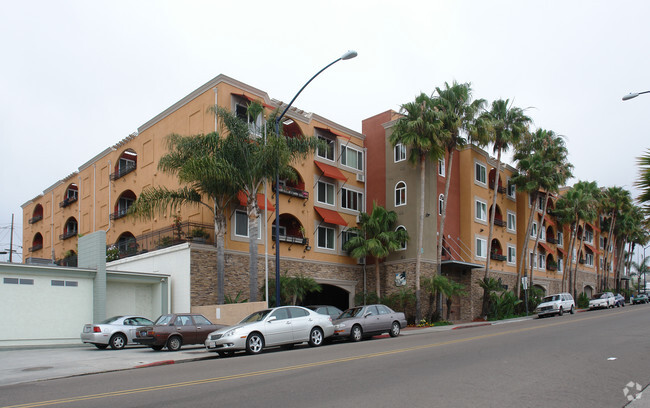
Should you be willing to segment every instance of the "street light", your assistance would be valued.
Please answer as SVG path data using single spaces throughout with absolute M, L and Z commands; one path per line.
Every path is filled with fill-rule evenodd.
M 645 92 L 631 93 L 630 93 L 622 97 L 622 100 L 625 101 L 635 98 L 640 95 L 643 94 L 650 93 L 650 91 L 643 91 Z
M 281 305 L 280 284 L 280 250 L 279 231 L 280 227 L 279 194 L 279 165 L 276 169 L 275 184 L 276 206 L 275 204 L 276 212 L 275 228 L 274 237 L 276 246 L 275 267 L 276 301 L 276 307 Z M 286 107 L 280 116 L 275 118 L 275 132 L 279 137 L 279 124 L 281 120 L 296 99 L 309 83 L 321 73 L 328 68 L 339 61 L 355 58 L 358 55 L 356 51 L 349 50 L 340 57 L 327 65 L 310 78 L 297 93 Z

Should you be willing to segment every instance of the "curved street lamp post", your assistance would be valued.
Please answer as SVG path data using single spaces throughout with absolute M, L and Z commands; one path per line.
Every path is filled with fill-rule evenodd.
M 622 100 L 625 101 L 635 98 L 640 95 L 643 94 L 650 93 L 650 91 L 642 91 L 644 92 L 630 93 L 622 97 Z
M 276 307 L 281 305 L 280 284 L 280 250 L 279 231 L 280 227 L 279 194 L 279 166 L 276 170 L 275 182 L 276 198 L 276 215 L 274 237 L 276 246 L 275 267 L 276 304 Z M 341 60 L 346 60 L 351 59 L 357 56 L 357 52 L 351 50 L 327 65 L 310 78 L 302 87 L 286 107 L 280 116 L 276 117 L 275 122 L 275 132 L 279 137 L 279 124 L 283 117 L 296 99 L 309 83 L 321 73 L 332 65 Z

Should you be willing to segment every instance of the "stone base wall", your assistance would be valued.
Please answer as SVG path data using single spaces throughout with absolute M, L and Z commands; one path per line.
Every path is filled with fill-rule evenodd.
M 381 289 L 382 297 L 387 297 L 400 292 L 400 290 L 404 288 L 412 290 L 415 295 L 416 281 L 415 276 L 416 264 L 416 260 L 406 260 L 408 261 L 387 264 L 383 266 L 381 274 Z M 432 277 L 436 272 L 438 266 L 434 263 L 429 261 L 421 261 L 420 278 Z M 421 310 L 423 318 L 430 314 L 430 294 L 422 287 L 420 296 L 421 302 Z M 409 322 L 414 321 L 416 315 L 415 304 L 407 310 L 398 310 L 405 313 Z M 397 274 L 404 274 L 406 279 L 404 286 L 398 286 L 396 280 Z M 374 268 L 373 266 L 372 279 L 372 285 L 368 285 L 369 292 L 375 292 L 375 287 Z

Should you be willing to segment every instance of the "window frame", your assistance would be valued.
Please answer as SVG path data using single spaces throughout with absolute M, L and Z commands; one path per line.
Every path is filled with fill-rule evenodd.
M 317 137 L 319 140 L 323 140 L 327 145 L 327 149 L 324 156 L 319 146 L 316 150 L 316 156 L 329 161 L 335 162 L 335 153 L 336 141 L 332 138 L 328 137 L 318 134 Z
M 474 181 L 475 183 L 483 186 L 487 186 L 487 166 L 481 162 L 479 161 L 475 161 L 474 164 L 475 164 Z
M 395 184 L 394 193 L 394 203 L 395 207 L 403 206 L 407 205 L 407 183 L 401 180 Z M 403 196 L 403 203 L 401 200 L 398 204 L 398 191 L 403 191 L 403 195 L 401 192 L 399 195 L 399 197 Z M 403 187 L 399 187 L 400 184 L 403 184 Z
M 250 239 L 250 227 L 251 229 L 250 221 L 248 217 L 247 210 L 236 209 L 233 215 L 234 218 L 233 223 L 234 225 L 233 232 L 234 237 Z M 246 218 L 247 231 L 246 235 L 242 235 L 238 233 L 238 227 L 237 218 L 238 214 L 242 215 Z M 261 218 L 263 217 L 258 217 L 258 235 L 257 240 L 262 240 L 262 225 Z
M 394 147 L 393 152 L 393 157 L 394 163 L 398 163 L 406 160 L 406 147 L 405 145 L 401 143 L 397 143 Z
M 318 180 L 316 188 L 316 201 L 319 203 L 332 206 L 336 206 L 336 185 L 322 180 Z M 326 186 L 324 192 L 326 196 L 325 198 L 327 199 L 328 191 L 328 187 L 331 187 L 331 193 L 332 195 L 331 199 L 331 203 L 327 201 L 321 201 L 320 193 L 321 195 L 320 186 L 322 184 Z
M 363 155 L 363 151 L 358 149 L 354 147 L 350 147 L 350 144 L 340 146 L 341 150 L 340 161 L 343 166 L 354 169 L 359 171 L 363 171 L 363 163 L 364 159 Z M 352 152 L 356 153 L 357 167 L 347 164 L 348 160 L 348 151 L 352 151 Z
M 475 221 L 478 221 L 483 223 L 487 223 L 487 202 L 484 201 L 477 198 L 475 198 Z M 479 210 L 479 204 L 481 205 L 480 208 L 483 214 L 483 218 L 480 217 Z
M 479 236 L 475 236 L 475 257 L 478 259 L 487 259 L 487 239 L 483 237 Z M 481 249 L 480 253 L 479 254 L 479 249 Z M 478 244 L 481 243 L 481 245 Z
M 345 209 L 353 211 L 360 212 L 364 211 L 364 196 L 363 192 L 345 187 L 342 186 L 340 196 L 340 206 Z M 347 194 L 352 195 L 356 195 L 357 208 L 353 208 L 348 205 L 350 200 Z
M 336 251 L 336 232 L 335 228 L 323 225 L 319 225 L 316 234 L 316 248 L 323 250 Z M 325 244 L 327 245 L 330 238 L 331 237 L 327 235 L 331 232 L 331 236 L 332 244 L 331 248 L 327 246 L 321 246 L 321 231 L 325 231 Z
M 512 245 L 507 245 L 507 264 L 514 265 L 516 265 L 516 247 Z M 512 261 L 511 258 L 511 250 L 512 252 Z
M 438 175 L 442 177 L 444 177 L 446 176 L 445 172 L 446 168 L 446 162 L 444 157 L 439 159 L 438 160 Z
M 404 242 L 400 242 L 400 247 L 395 251 L 404 251 L 408 248 L 407 247 L 408 242 L 406 241 L 402 241 Z M 407 231 L 406 227 L 404 225 L 400 225 L 395 228 L 395 231 L 399 231 L 397 230 L 402 229 L 405 231 Z
M 506 226 L 507 231 L 512 233 L 516 233 L 516 216 L 515 212 L 507 211 L 507 228 Z M 511 217 L 512 219 L 512 224 L 511 221 Z

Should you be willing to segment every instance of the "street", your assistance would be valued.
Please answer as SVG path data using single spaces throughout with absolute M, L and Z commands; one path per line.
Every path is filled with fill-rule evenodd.
M 556 317 L 438 332 L 425 332 L 393 338 L 382 337 L 358 343 L 338 342 L 318 348 L 300 346 L 290 351 L 272 350 L 257 356 L 240 355 L 223 359 L 217 357 L 186 363 L 81 376 L 0 387 L 0 406 L 23 407 L 52 406 L 79 407 L 176 407 L 181 406 L 204 407 L 278 406 L 287 407 L 382 407 L 387 406 L 440 407 L 621 407 L 628 403 L 624 390 L 630 381 L 645 388 L 650 383 L 649 348 L 650 306 L 639 305 L 616 309 L 592 311 Z M 628 395 L 634 396 L 638 391 L 628 389 Z

